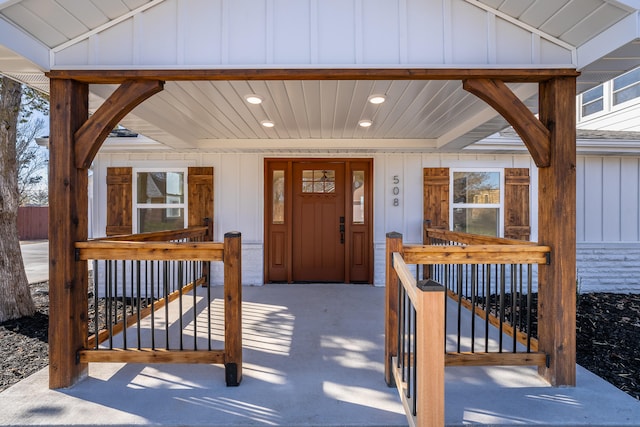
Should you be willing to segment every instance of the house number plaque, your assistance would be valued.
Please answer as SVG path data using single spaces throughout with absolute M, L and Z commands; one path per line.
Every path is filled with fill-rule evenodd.
M 398 207 L 400 203 L 399 200 L 400 189 L 399 184 L 400 184 L 400 180 L 398 175 L 394 175 L 392 180 L 393 184 L 392 192 L 393 196 L 392 203 L 394 207 Z

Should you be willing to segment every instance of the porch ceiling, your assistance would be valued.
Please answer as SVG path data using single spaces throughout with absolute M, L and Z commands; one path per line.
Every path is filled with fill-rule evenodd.
M 155 148 L 206 149 L 237 151 L 326 150 L 374 151 L 379 149 L 405 151 L 457 151 L 506 127 L 506 123 L 496 112 L 474 96 L 464 91 L 458 81 L 342 81 L 254 81 L 168 82 L 164 91 L 147 100 L 124 119 L 122 125 L 162 143 Z M 637 1 L 590 0 L 464 0 L 470 4 L 542 37 L 552 38 L 575 51 L 575 66 L 582 71 L 577 90 L 582 91 L 640 64 L 640 54 Z M 97 0 L 0 0 L 0 72 L 45 91 L 49 89 L 44 72 L 49 70 L 53 52 L 113 27 L 126 20 L 162 4 L 173 2 L 179 7 L 177 0 L 119 0 L 106 2 Z M 530 84 L 513 84 L 511 89 L 535 111 L 537 107 L 537 86 Z M 115 89 L 113 85 L 91 85 L 90 105 L 93 110 Z M 249 93 L 259 94 L 265 101 L 260 105 L 250 105 L 242 98 Z M 386 102 L 377 106 L 366 102 L 370 94 L 386 94 Z M 374 125 L 365 129 L 357 125 L 361 119 L 371 120 Z M 268 119 L 275 123 L 274 128 L 264 128 L 260 122 Z

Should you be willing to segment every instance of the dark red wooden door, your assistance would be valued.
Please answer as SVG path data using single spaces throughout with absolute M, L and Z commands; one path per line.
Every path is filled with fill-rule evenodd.
M 293 166 L 293 243 L 292 252 L 293 282 L 344 282 L 345 278 L 345 181 L 345 163 L 296 162 Z

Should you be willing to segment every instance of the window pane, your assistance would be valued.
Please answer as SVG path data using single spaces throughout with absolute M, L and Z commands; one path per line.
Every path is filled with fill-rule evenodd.
M 603 111 L 604 107 L 603 99 L 599 99 L 599 100 L 592 102 L 588 104 L 584 104 L 582 108 L 582 116 L 587 116 L 598 112 Z
M 364 224 L 365 200 L 364 196 L 365 186 L 365 175 L 364 171 L 353 171 L 352 175 L 353 213 L 353 223 L 358 224 Z
M 184 208 L 140 208 L 138 211 L 138 232 L 150 232 L 170 230 L 180 229 L 184 228 Z
M 284 224 L 284 197 L 285 193 L 284 170 L 277 170 L 273 172 L 273 179 L 272 183 L 273 189 L 273 196 L 272 194 L 273 202 L 273 218 L 272 220 L 274 224 Z
M 601 85 L 599 86 L 589 90 L 582 95 L 582 100 L 583 104 L 585 104 L 595 100 L 603 97 L 603 86 Z
M 613 80 L 613 90 L 615 91 L 640 81 L 640 68 L 631 71 L 618 77 Z
M 302 192 L 307 193 L 335 193 L 335 170 L 303 170 L 302 175 Z
M 483 204 L 500 204 L 500 174 L 497 172 L 454 172 L 454 203 Z
M 141 172 L 137 174 L 137 202 L 147 204 L 184 203 L 184 174 L 181 172 Z
M 454 208 L 453 213 L 453 231 L 463 232 L 477 234 L 492 236 L 498 236 L 499 209 L 495 208 Z
M 614 92 L 613 97 L 613 104 L 615 105 L 631 100 L 635 98 L 640 97 L 640 84 L 635 84 L 617 92 Z

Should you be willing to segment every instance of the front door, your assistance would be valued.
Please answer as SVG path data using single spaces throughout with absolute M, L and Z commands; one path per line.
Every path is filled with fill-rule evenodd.
M 345 238 L 344 163 L 304 163 L 298 162 L 293 164 L 293 263 L 293 282 L 318 281 L 316 282 L 345 282 Z
M 372 211 L 371 159 L 265 159 L 265 282 L 358 282 L 371 283 L 373 274 Z

